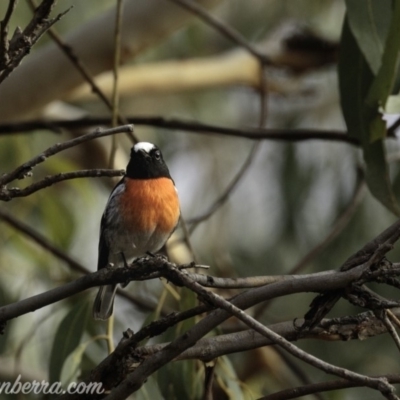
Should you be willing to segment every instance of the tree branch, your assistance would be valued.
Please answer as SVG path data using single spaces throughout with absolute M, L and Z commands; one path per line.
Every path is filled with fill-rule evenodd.
M 11 17 L 11 16 L 14 11 L 17 4 L 17 0 L 9 0 L 9 4 L 4 18 L 0 23 L 0 72 L 4 69 L 10 60 L 8 52 L 9 49 L 8 34 L 9 27 L 8 27 Z
M 295 323 L 292 321 L 281 322 L 267 326 L 271 330 L 290 341 L 309 339 L 328 341 L 339 341 L 362 340 L 377 336 L 388 332 L 386 327 L 381 320 L 374 316 L 373 312 L 369 311 L 353 316 L 328 319 L 323 319 L 318 327 L 314 328 L 303 336 L 299 337 L 299 331 L 297 327 L 301 325 L 305 320 L 296 318 Z M 256 332 L 252 329 L 210 337 L 200 339 L 196 344 L 179 355 L 175 360 L 197 359 L 206 362 L 224 355 L 256 349 L 257 348 L 275 344 L 272 340 Z M 134 352 L 137 357 L 145 357 L 154 354 L 169 344 L 167 343 L 161 343 L 137 347 Z M 395 314 L 400 315 L 399 310 Z
M 55 257 L 64 262 L 74 271 L 84 274 L 89 274 L 91 271 L 79 263 L 52 243 L 49 240 L 26 224 L 20 221 L 10 214 L 0 209 L 0 219 L 7 223 L 15 229 L 21 232 L 40 246 L 51 253 Z M 138 297 L 136 297 L 126 290 L 119 288 L 118 287 L 117 292 L 118 295 L 143 310 L 149 311 L 153 311 L 154 307 L 147 301 L 145 301 Z
M 0 192 L 6 190 L 3 186 L 16 179 L 22 179 L 31 173 L 33 167 L 45 161 L 49 157 L 58 153 L 87 141 L 102 137 L 124 132 L 133 132 L 133 125 L 124 125 L 119 127 L 103 130 L 99 128 L 92 132 L 64 142 L 55 144 L 44 151 L 42 153 L 23 164 L 10 173 L 3 174 L 0 178 Z
M 201 19 L 208 25 L 214 28 L 224 36 L 233 42 L 246 50 L 255 57 L 259 60 L 262 65 L 269 65 L 272 63 L 268 57 L 261 53 L 246 40 L 239 32 L 212 15 L 205 9 L 198 4 L 193 1 L 183 0 L 168 0 L 175 3 L 188 10 L 197 16 Z
M 92 381 L 101 381 L 109 388 L 113 387 L 116 383 L 121 381 L 129 370 L 128 366 L 135 360 L 144 361 L 135 371 L 131 377 L 130 381 L 133 385 L 134 391 L 142 385 L 146 378 L 163 365 L 176 358 L 209 332 L 225 320 L 230 317 L 230 314 L 222 310 L 215 310 L 198 323 L 192 328 L 156 353 L 145 359 L 140 358 L 135 358 L 133 354 L 128 351 L 129 347 L 125 347 L 126 343 L 116 349 L 115 355 L 107 357 L 92 373 L 90 379 Z M 301 285 L 298 279 L 288 282 L 281 282 L 258 288 L 249 290 L 236 296 L 232 299 L 232 303 L 243 309 L 250 307 L 262 301 L 285 295 L 287 289 L 292 293 L 299 291 L 313 291 L 316 289 L 315 285 L 321 285 L 325 287 L 335 287 L 338 283 L 336 273 L 330 273 L 326 276 L 321 275 L 318 279 L 315 275 L 301 281 Z M 362 275 L 363 265 L 351 270 L 354 275 L 345 277 L 351 281 L 359 279 Z M 126 357 L 131 357 L 127 366 L 126 364 Z M 319 286 L 318 292 L 320 289 L 325 290 Z M 127 368 L 118 367 L 116 366 L 124 366 Z M 339 278 L 343 279 L 343 275 Z
M 128 121 L 133 124 L 140 126 L 149 126 L 167 129 L 179 130 L 196 133 L 201 133 L 207 135 L 213 135 L 217 134 L 230 137 L 238 137 L 253 140 L 273 140 L 294 142 L 308 140 L 317 140 L 336 141 L 350 144 L 356 146 L 360 145 L 358 140 L 347 135 L 346 131 L 332 130 L 298 129 L 275 129 L 245 128 L 233 128 L 207 124 L 193 121 L 160 117 L 128 117 Z M 108 126 L 110 122 L 109 118 L 97 117 L 91 118 L 84 118 L 76 120 L 34 120 L 16 123 L 4 123 L 0 124 L 0 135 L 21 132 L 31 131 L 41 129 L 58 130 L 62 128 L 69 129 L 79 129 L 97 126 Z
M 135 280 L 142 281 L 162 277 L 164 277 L 176 284 L 181 285 L 178 277 L 170 273 L 168 266 L 176 266 L 157 257 L 153 258 L 138 259 L 131 266 L 115 269 L 109 268 L 105 268 L 77 279 L 64 285 L 9 305 L 0 307 L 0 323 L 36 310 L 59 301 L 90 288 L 107 284 L 125 283 Z M 285 288 L 283 295 L 304 291 L 321 291 L 327 285 L 334 288 L 347 286 L 352 281 L 359 278 L 359 271 L 356 267 L 355 272 L 349 270 L 349 274 L 342 274 L 332 271 L 301 276 L 295 276 L 270 285 L 260 287 L 266 289 L 275 285 L 284 284 Z M 193 280 L 198 280 L 203 283 L 210 282 L 215 279 L 218 281 L 223 278 L 204 277 L 198 274 L 193 274 Z M 307 281 L 313 282 L 315 285 L 314 290 L 310 290 Z M 339 274 L 341 278 L 339 283 L 336 282 L 336 276 Z M 188 265 L 183 265 L 178 268 L 184 268 Z
M 220 296 L 205 289 L 200 285 L 191 279 L 187 272 L 179 270 L 170 264 L 166 264 L 166 267 L 175 279 L 173 280 L 181 280 L 182 284 L 196 293 L 208 304 L 210 303 L 237 317 L 258 332 L 282 347 L 293 355 L 323 371 L 349 379 L 380 391 L 388 399 L 398 399 L 394 392 L 394 388 L 383 379 L 377 379 L 368 377 L 325 362 L 313 356 L 298 348 L 282 337 L 266 327 L 244 312 L 232 302 L 229 302 Z M 160 367 L 175 357 L 169 358 L 173 355 L 177 355 L 191 345 L 186 343 L 193 341 L 189 330 L 182 336 L 172 342 L 162 350 L 153 356 L 147 359 L 140 364 L 134 372 L 128 375 L 126 379 L 105 398 L 108 400 L 119 400 L 124 399 L 134 392 L 139 389 L 146 377 Z M 157 362 L 149 363 L 152 358 L 157 358 Z M 197 331 L 199 331 L 200 322 L 197 326 Z M 176 343 L 180 339 L 182 343 Z M 167 355 L 162 353 L 167 351 Z
M 113 108 L 111 103 L 107 97 L 96 83 L 88 69 L 84 63 L 77 55 L 74 51 L 73 48 L 63 41 L 54 28 L 49 28 L 47 31 L 48 34 L 56 44 L 63 52 L 83 77 L 90 87 L 92 93 L 95 93 L 98 97 L 105 105 L 111 112 Z M 121 115 L 117 111 L 117 118 L 119 123 L 124 125 L 128 124 L 127 120 Z M 128 137 L 131 139 L 132 143 L 134 143 L 138 141 L 133 132 L 127 132 Z M 34 0 L 28 0 L 33 10 L 35 9 Z
M 0 192 L 0 200 L 8 201 L 14 198 L 21 197 L 25 197 L 42 189 L 46 188 L 62 181 L 80 178 L 95 177 L 115 177 L 122 176 L 125 172 L 124 170 L 102 169 L 92 169 L 90 170 L 83 170 L 64 173 L 59 173 L 55 175 L 47 176 L 38 182 L 32 184 L 22 189 L 18 188 L 9 188 L 11 189 L 3 188 Z
M 1 66 L 0 71 L 0 83 L 5 80 L 16 67 L 20 64 L 22 60 L 30 51 L 32 47 L 39 39 L 51 26 L 62 18 L 69 10 L 69 9 L 59 14 L 54 18 L 50 18 L 49 16 L 55 4 L 56 0 L 44 0 L 37 8 L 31 21 L 22 32 L 20 30 L 16 30 L 13 37 L 9 42 L 7 48 L 8 62 Z M 4 44 L 4 38 L 2 38 L 3 42 Z
M 316 383 L 292 388 L 284 390 L 259 398 L 258 400 L 285 400 L 294 399 L 311 394 L 323 392 L 348 388 L 360 387 L 365 386 L 350 380 L 341 379 L 333 381 Z M 392 384 L 400 383 L 400 374 L 389 374 L 387 375 L 370 376 L 370 378 L 377 379 L 384 379 L 388 382 Z

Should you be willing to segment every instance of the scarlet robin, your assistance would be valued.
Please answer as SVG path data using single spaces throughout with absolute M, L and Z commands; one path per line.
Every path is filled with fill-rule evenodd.
M 125 260 L 129 261 L 135 258 L 155 253 L 164 245 L 175 229 L 178 223 L 180 215 L 180 206 L 176 188 L 160 150 L 153 144 L 146 142 L 140 142 L 132 147 L 125 175 L 114 188 L 111 193 L 101 220 L 98 261 L 98 269 L 105 268 L 109 266 L 119 267 L 124 265 Z M 93 306 L 93 315 L 95 319 L 105 320 L 111 317 L 117 285 L 108 285 L 100 287 Z

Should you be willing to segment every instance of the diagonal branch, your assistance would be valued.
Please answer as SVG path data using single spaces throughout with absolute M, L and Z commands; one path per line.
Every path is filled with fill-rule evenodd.
M 84 63 L 77 55 L 72 47 L 63 41 L 54 28 L 49 28 L 47 31 L 48 34 L 57 45 L 60 49 L 67 57 L 83 77 L 90 87 L 92 92 L 96 94 L 100 100 L 104 103 L 109 110 L 112 111 L 113 107 L 110 101 L 100 88 L 96 83 L 88 69 Z M 127 120 L 121 115 L 117 111 L 117 119 L 120 124 L 128 124 Z M 126 133 L 131 140 L 133 144 L 138 141 L 133 133 Z M 29 0 L 32 9 L 34 10 L 36 7 L 34 0 Z
M 124 170 L 102 169 L 92 169 L 90 170 L 83 170 L 64 173 L 59 173 L 55 175 L 47 176 L 41 180 L 26 187 L 21 189 L 19 188 L 9 188 L 11 189 L 3 188 L 0 192 L 0 200 L 8 201 L 14 198 L 21 197 L 25 197 L 42 189 L 46 188 L 62 181 L 80 178 L 95 177 L 115 177 L 122 176 L 125 172 Z
M 300 397 L 312 394 L 323 392 L 365 386 L 356 382 L 344 379 L 331 381 L 315 383 L 292 388 L 284 390 L 262 397 L 256 400 L 284 400 L 297 399 Z M 386 375 L 372 376 L 369 378 L 379 379 L 383 379 L 392 384 L 400 383 L 400 374 L 390 374 Z
M 197 3 L 193 1 L 185 0 L 168 0 L 175 3 L 188 10 L 197 16 L 201 19 L 208 25 L 214 28 L 224 36 L 230 40 L 234 43 L 242 47 L 259 60 L 262 65 L 267 65 L 271 64 L 270 59 L 266 56 L 260 52 L 250 44 L 247 41 L 240 33 L 211 14 Z
M 45 161 L 49 157 L 58 153 L 87 141 L 102 137 L 125 132 L 133 132 L 133 125 L 124 125 L 119 127 L 103 130 L 99 128 L 92 132 L 67 141 L 53 145 L 34 158 L 23 164 L 10 173 L 3 174 L 0 178 L 0 190 L 5 189 L 1 187 L 16 179 L 22 179 L 30 173 L 35 166 Z
M 186 271 L 181 271 L 174 269 L 181 279 L 185 286 L 189 288 L 201 297 L 206 303 L 210 303 L 225 310 L 242 321 L 252 329 L 269 339 L 280 346 L 294 356 L 319 369 L 327 373 L 341 377 L 375 389 L 381 392 L 383 396 L 389 399 L 399 399 L 394 393 L 396 389 L 388 383 L 387 380 L 380 378 L 372 378 L 328 363 L 311 355 L 292 344 L 284 338 L 265 326 L 243 311 L 217 294 L 206 290 L 202 286 L 195 282 L 187 275 Z M 110 400 L 114 397 L 111 395 Z
M 91 271 L 75 260 L 52 243 L 46 238 L 26 224 L 16 218 L 10 214 L 0 209 L 0 219 L 7 223 L 12 227 L 31 239 L 44 249 L 50 252 L 56 258 L 64 262 L 74 271 L 84 274 L 89 274 Z M 134 296 L 128 291 L 118 288 L 117 290 L 117 294 L 141 309 L 148 311 L 153 311 L 154 307 L 147 301 L 142 300 L 139 296 Z
M 4 18 L 0 23 L 0 72 L 5 68 L 9 61 L 9 53 L 8 55 L 9 48 L 8 33 L 9 27 L 8 27 L 11 17 L 11 16 L 14 11 L 17 4 L 17 0 L 9 0 L 9 4 Z
M 217 326 L 230 317 L 230 314 L 223 310 L 215 310 L 189 330 L 174 340 L 168 345 L 155 354 L 145 359 L 129 377 L 129 385 L 132 391 L 138 390 L 148 377 L 162 366 L 177 357 L 187 349 L 192 346 L 200 339 Z M 247 291 L 238 295 L 232 300 L 232 304 L 244 309 L 266 300 L 286 294 L 286 289 L 293 293 L 297 292 L 301 286 L 301 291 L 313 291 L 316 285 L 323 290 L 321 286 L 333 288 L 344 283 L 342 279 L 351 281 L 359 279 L 365 267 L 361 266 L 351 270 L 352 275 L 340 275 L 340 284 L 338 280 L 339 276 L 335 273 L 319 277 L 311 276 L 301 282 L 297 278 L 289 282 L 281 282 Z M 111 358 L 106 358 L 93 372 L 91 380 L 106 382 L 112 377 L 121 379 L 120 375 L 115 376 L 115 363 L 111 363 Z
M 6 79 L 10 74 L 21 62 L 24 57 L 30 52 L 32 47 L 48 29 L 63 17 L 69 10 L 69 9 L 59 14 L 54 18 L 49 17 L 52 10 L 55 4 L 56 0 L 43 0 L 41 4 L 36 9 L 33 18 L 22 32 L 17 29 L 8 44 L 8 61 L 0 72 L 0 83 Z

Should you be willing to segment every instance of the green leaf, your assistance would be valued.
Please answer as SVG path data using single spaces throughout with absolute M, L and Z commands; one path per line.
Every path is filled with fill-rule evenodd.
M 395 0 L 394 4 L 393 13 L 382 59 L 382 62 L 377 75 L 373 82 L 368 94 L 367 99 L 367 104 L 376 109 L 380 107 L 385 107 L 388 98 L 392 91 L 397 74 L 399 60 L 400 38 L 399 30 L 400 22 L 400 2 Z
M 167 364 L 157 371 L 157 382 L 164 399 L 175 400 L 199 398 L 194 392 L 195 388 L 193 386 L 195 382 L 196 360 L 187 360 L 174 363 L 169 363 Z
M 366 180 L 371 193 L 387 208 L 398 216 L 400 212 L 390 184 L 388 168 L 385 157 L 385 150 L 382 138 L 385 136 L 386 128 L 377 108 L 369 105 L 365 101 L 373 81 L 374 76 L 359 47 L 349 26 L 348 20 L 346 17 L 343 28 L 341 42 L 341 50 L 339 62 L 339 84 L 342 110 L 350 136 L 357 138 L 362 144 L 364 158 L 366 165 Z M 374 142 L 370 143 L 372 138 Z
M 61 322 L 58 327 L 54 340 L 51 353 L 49 367 L 49 378 L 51 383 L 60 381 L 63 366 L 68 357 L 78 346 L 85 330 L 86 322 L 89 316 L 89 301 L 84 301 L 75 304 Z
M 157 376 L 157 380 L 161 392 L 166 399 L 188 399 L 199 398 L 202 388 L 202 383 L 196 378 L 198 365 L 193 359 L 176 363 L 170 363 L 158 371 Z M 179 323 L 175 328 L 168 331 L 163 335 L 163 339 L 169 341 L 174 339 L 193 326 L 196 322 L 196 318 L 192 318 Z M 192 308 L 198 304 L 197 295 L 190 290 L 182 289 L 180 292 L 181 298 L 179 302 L 180 311 Z M 184 386 L 180 382 L 185 382 Z
M 388 114 L 400 114 L 400 95 L 390 95 L 386 103 L 385 112 Z
M 377 141 L 364 148 L 364 159 L 367 165 L 366 181 L 371 192 L 381 203 L 399 217 L 400 213 L 399 208 L 391 187 L 388 170 L 386 162 L 384 143 L 381 141 Z
M 240 381 L 236 373 L 235 369 L 230 360 L 227 356 L 223 356 L 218 358 L 217 364 L 215 370 L 215 375 L 219 377 L 224 382 L 224 386 L 222 388 L 231 400 L 239 400 L 245 398 L 241 385 Z
M 347 16 L 350 27 L 358 45 L 367 61 L 369 66 L 374 73 L 377 74 L 382 62 L 382 57 L 384 50 L 384 46 L 388 31 L 392 13 L 392 0 L 362 0 L 346 0 Z
M 98 339 L 94 337 L 85 342 L 78 345 L 68 356 L 63 364 L 61 373 L 60 377 L 60 381 L 63 386 L 67 386 L 70 382 L 77 382 L 81 371 L 82 359 L 88 345 Z
M 180 311 L 182 311 L 196 307 L 198 304 L 197 295 L 190 290 L 180 290 L 181 297 L 181 301 L 180 299 L 179 305 Z M 196 317 L 185 320 L 176 326 L 175 335 L 177 336 L 186 331 L 196 324 Z

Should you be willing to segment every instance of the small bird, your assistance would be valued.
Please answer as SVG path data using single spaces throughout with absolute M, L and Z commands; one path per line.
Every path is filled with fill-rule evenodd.
M 166 242 L 177 226 L 180 216 L 180 207 L 177 191 L 161 152 L 156 145 L 146 142 L 140 142 L 132 147 L 125 175 L 114 188 L 111 193 L 101 220 L 98 261 L 98 269 L 109 267 L 120 267 L 132 259 L 157 252 Z M 97 320 L 106 320 L 112 315 L 114 299 L 117 285 L 108 285 L 100 287 L 93 306 L 93 317 Z

